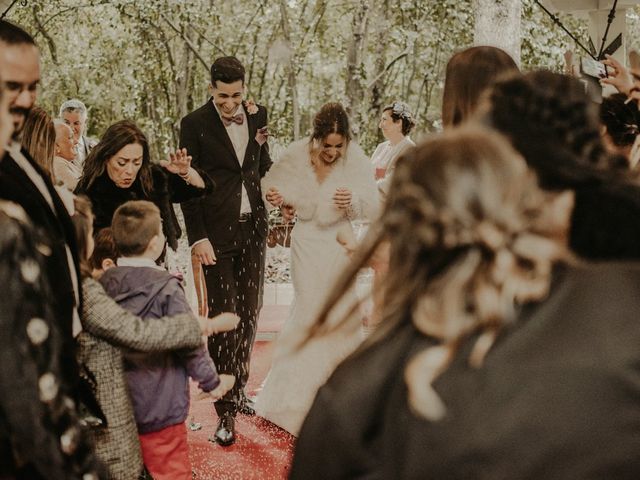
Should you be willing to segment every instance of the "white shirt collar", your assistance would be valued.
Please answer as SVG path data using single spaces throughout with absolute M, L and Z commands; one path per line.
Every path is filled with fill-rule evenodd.
M 137 256 L 139 257 L 119 257 L 117 260 L 117 266 L 136 267 L 149 267 L 164 270 L 164 268 L 159 266 L 152 260 L 150 258 Z

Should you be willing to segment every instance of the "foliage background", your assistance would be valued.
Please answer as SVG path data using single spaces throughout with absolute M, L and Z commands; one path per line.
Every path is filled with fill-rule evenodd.
M 123 118 L 135 119 L 149 136 L 156 159 L 178 141 L 180 118 L 206 101 L 210 62 L 219 55 L 235 55 L 247 66 L 248 95 L 268 108 L 275 149 L 308 132 L 315 112 L 325 101 L 343 101 L 352 117 L 354 128 L 367 152 L 382 140 L 377 125 L 382 106 L 395 99 L 403 99 L 413 108 L 419 122 L 415 137 L 438 128 L 444 67 L 453 52 L 473 44 L 474 0 L 189 0 L 32 0 L 18 2 L 7 18 L 21 24 L 34 33 L 43 53 L 43 82 L 39 103 L 53 114 L 65 99 L 78 96 L 90 107 L 90 134 L 98 138 L 109 124 Z M 522 63 L 524 69 L 542 66 L 560 70 L 563 53 L 572 43 L 530 0 L 523 0 Z M 561 17 L 579 34 L 585 36 L 585 25 L 570 17 Z

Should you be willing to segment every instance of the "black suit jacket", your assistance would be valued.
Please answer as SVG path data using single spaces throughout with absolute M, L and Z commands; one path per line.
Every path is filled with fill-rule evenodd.
M 19 204 L 25 211 L 36 228 L 46 240 L 51 251 L 46 260 L 46 274 L 52 289 L 54 313 L 58 321 L 58 325 L 65 338 L 72 339 L 72 315 L 75 299 L 65 246 L 68 245 L 72 254 L 77 274 L 79 274 L 79 269 L 75 231 L 69 215 L 51 182 L 50 178 L 31 158 L 23 148 L 23 154 L 43 179 L 52 198 L 55 210 L 55 214 L 38 189 L 7 152 L 0 163 L 0 198 Z M 76 278 L 80 287 L 80 279 Z
M 7 152 L 0 162 L 0 198 L 17 203 L 25 210 L 43 243 L 42 251 L 45 256 L 45 267 L 46 283 L 50 290 L 51 306 L 56 326 L 62 337 L 62 346 L 59 353 L 63 378 L 62 390 L 85 405 L 93 415 L 104 418 L 92 392 L 89 381 L 85 376 L 80 377 L 76 355 L 76 344 L 73 337 L 73 310 L 75 298 L 65 245 L 69 246 L 75 267 L 79 291 L 81 288 L 80 273 L 75 232 L 70 216 L 53 186 L 49 177 L 23 149 L 22 153 L 42 178 L 52 198 L 55 213 L 37 188 L 26 174 Z M 83 292 L 79 292 L 80 303 Z M 77 310 L 81 312 L 81 304 Z
M 260 186 L 260 181 L 272 164 L 267 143 L 260 145 L 255 139 L 258 129 L 267 125 L 267 113 L 265 108 L 260 106 L 255 114 L 245 114 L 249 132 L 249 139 L 242 167 L 236 156 L 231 141 L 211 99 L 207 103 L 182 119 L 181 124 L 180 146 L 187 149 L 193 160 L 193 165 L 208 174 L 217 186 L 212 193 L 201 198 L 188 201 L 181 204 L 184 215 L 189 244 L 208 237 L 217 251 L 233 242 L 237 231 L 241 202 L 241 187 L 244 182 L 249 199 L 257 231 L 261 238 L 265 238 L 268 230 L 267 217 Z

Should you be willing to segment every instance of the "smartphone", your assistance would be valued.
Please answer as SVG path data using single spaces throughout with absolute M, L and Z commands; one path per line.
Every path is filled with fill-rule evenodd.
M 593 78 L 600 79 L 606 77 L 607 73 L 606 66 L 600 62 L 587 57 L 581 57 L 581 71 L 583 74 Z

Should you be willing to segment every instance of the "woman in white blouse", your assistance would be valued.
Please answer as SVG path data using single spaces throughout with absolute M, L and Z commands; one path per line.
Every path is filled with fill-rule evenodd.
M 379 127 L 387 141 L 378 145 L 372 155 L 371 160 L 375 168 L 375 176 L 379 193 L 382 200 L 386 199 L 393 174 L 398 158 L 408 149 L 416 145 L 408 135 L 415 126 L 414 118 L 408 106 L 404 102 L 395 101 L 383 109 Z M 378 324 L 383 303 L 383 299 L 380 293 L 380 285 L 388 269 L 389 257 L 389 242 L 383 242 L 372 259 L 370 265 L 374 272 L 373 281 L 373 303 L 370 314 L 365 322 L 365 333 L 373 330 Z
M 387 195 L 391 177 L 395 169 L 396 161 L 405 150 L 416 145 L 410 138 L 409 134 L 415 126 L 415 122 L 412 114 L 408 106 L 402 102 L 396 101 L 384 108 L 382 114 L 379 127 L 387 141 L 378 145 L 371 158 L 375 168 L 376 179 L 381 196 L 385 198 Z

